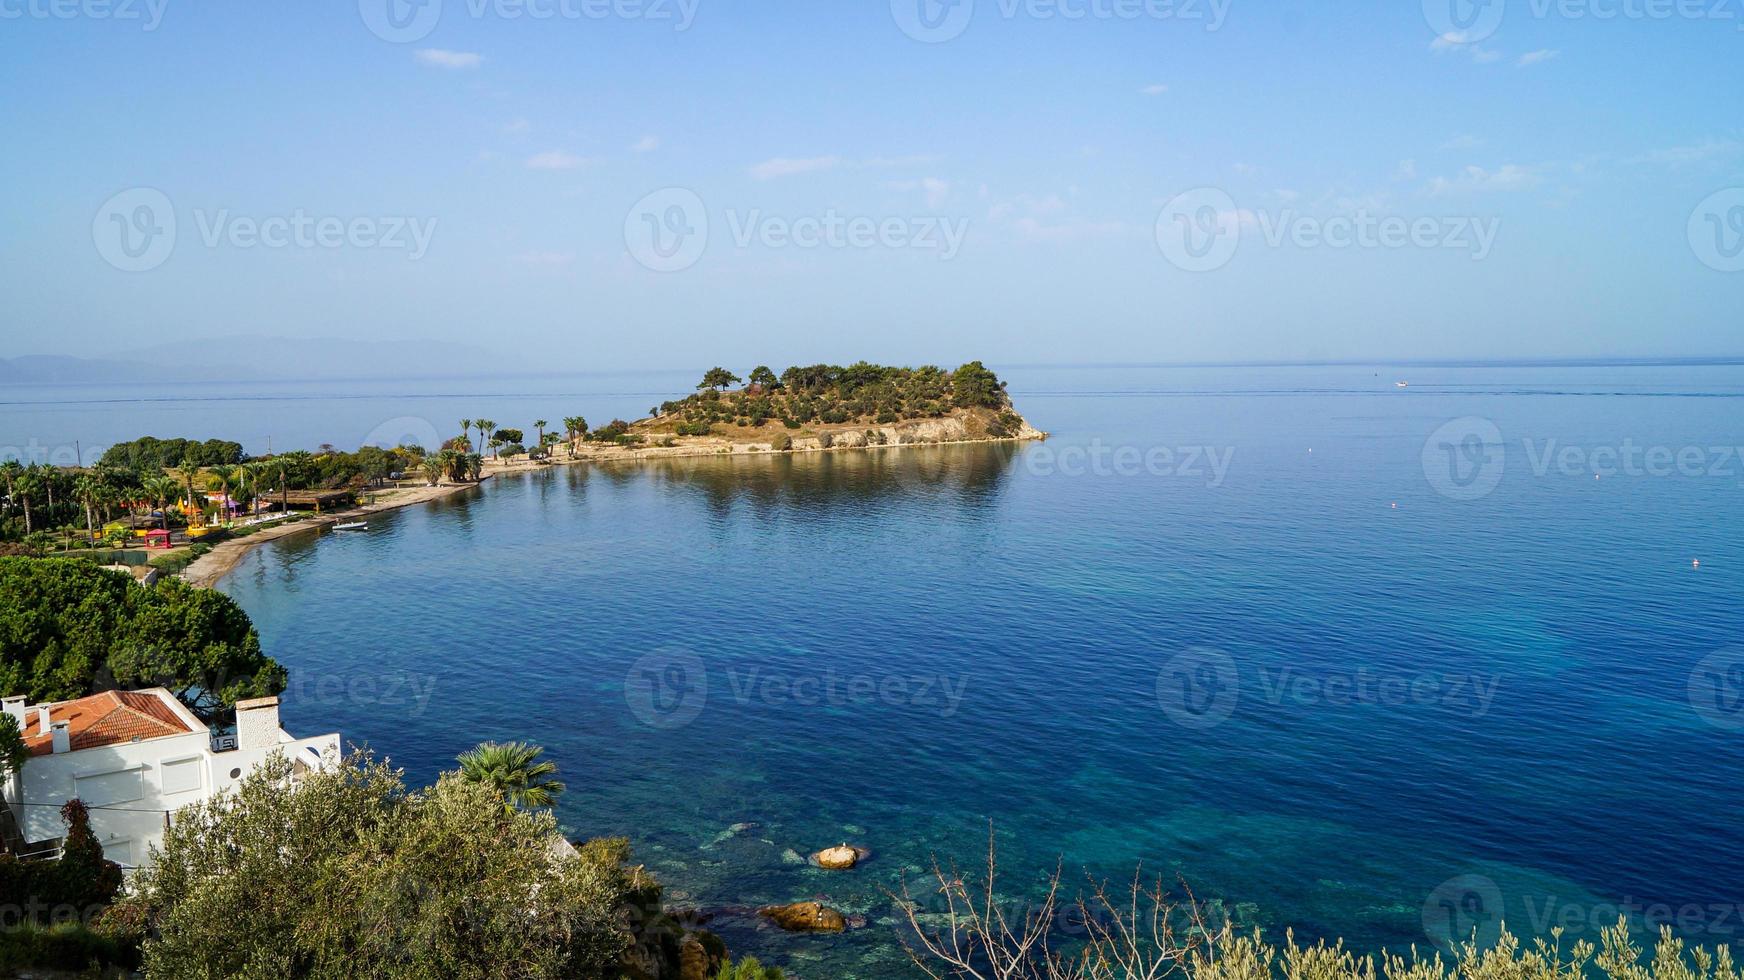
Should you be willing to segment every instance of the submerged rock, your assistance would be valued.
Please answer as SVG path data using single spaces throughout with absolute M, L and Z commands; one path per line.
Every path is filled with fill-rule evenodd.
M 762 907 L 758 911 L 759 915 L 769 919 L 785 930 L 792 932 L 811 932 L 834 933 L 845 931 L 848 922 L 842 914 L 815 901 L 808 901 L 787 905 Z

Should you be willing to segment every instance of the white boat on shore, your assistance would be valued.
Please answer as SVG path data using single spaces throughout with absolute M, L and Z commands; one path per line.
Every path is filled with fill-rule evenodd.
M 334 530 L 341 531 L 364 530 L 368 528 L 367 522 L 352 522 L 350 523 L 335 524 Z

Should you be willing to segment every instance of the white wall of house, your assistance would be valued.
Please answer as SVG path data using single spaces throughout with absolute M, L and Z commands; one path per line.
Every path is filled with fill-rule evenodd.
M 6 798 L 28 843 L 56 840 L 65 834 L 58 808 L 70 799 L 80 798 L 90 810 L 91 826 L 107 857 L 129 870 L 148 862 L 150 848 L 160 846 L 173 812 L 233 789 L 273 752 L 283 752 L 301 772 L 338 759 L 341 747 L 338 733 L 297 740 L 277 726 L 277 699 L 271 699 L 270 710 L 248 711 L 250 725 L 236 750 L 214 751 L 209 733 L 202 725 L 197 732 L 31 757 L 7 791 Z

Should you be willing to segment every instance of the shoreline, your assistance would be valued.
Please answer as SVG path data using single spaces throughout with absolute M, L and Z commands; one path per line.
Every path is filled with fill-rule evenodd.
M 427 503 L 480 487 L 499 474 L 537 471 L 542 468 L 582 464 L 639 463 L 677 459 L 705 459 L 790 456 L 794 455 L 1045 441 L 1047 434 L 1026 427 L 1024 432 L 1008 437 L 858 445 L 795 445 L 786 450 L 776 450 L 766 443 L 727 443 L 634 449 L 585 447 L 581 456 L 516 464 L 487 459 L 479 482 L 407 488 L 382 492 L 396 494 L 392 499 L 321 515 L 222 542 L 183 569 L 179 576 L 197 588 L 215 588 L 254 547 L 298 534 L 313 533 L 351 519 Z
M 380 492 L 394 495 L 389 499 L 344 510 L 325 513 L 249 535 L 220 542 L 209 552 L 188 565 L 179 575 L 191 585 L 201 588 L 213 588 L 238 565 L 253 548 L 266 543 L 299 534 L 313 533 L 351 519 L 391 511 L 446 498 L 479 487 L 495 474 L 485 473 L 479 482 L 393 489 Z

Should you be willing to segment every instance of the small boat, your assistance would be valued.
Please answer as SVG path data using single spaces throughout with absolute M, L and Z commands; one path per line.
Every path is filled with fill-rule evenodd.
M 1409 383 L 1405 381 L 1398 381 L 1394 383 L 1396 388 L 1404 389 L 1409 387 Z
M 334 525 L 334 529 L 340 531 L 361 530 L 365 530 L 368 526 L 367 522 L 353 522 Z

